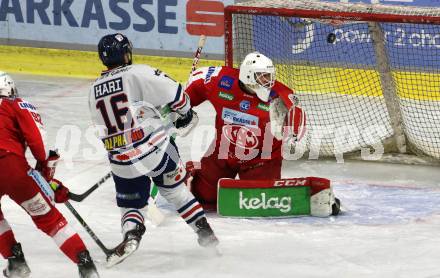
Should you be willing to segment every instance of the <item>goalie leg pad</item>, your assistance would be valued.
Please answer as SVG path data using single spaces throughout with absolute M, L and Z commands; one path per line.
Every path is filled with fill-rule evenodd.
M 318 178 L 312 177 L 310 181 L 311 189 L 312 187 L 311 194 L 310 203 L 311 215 L 318 217 L 327 217 L 331 215 L 335 215 L 339 214 L 340 210 L 340 203 L 339 199 L 335 198 L 331 185 L 329 180 Z
M 330 187 L 329 189 L 322 190 L 315 194 L 311 196 L 310 203 L 311 214 L 312 216 L 321 217 L 327 217 L 331 215 L 332 211 L 332 206 L 334 202 L 334 196 L 332 191 Z
M 309 215 L 320 217 L 327 217 L 331 215 L 336 215 L 339 213 L 340 201 L 334 197 L 332 188 L 328 179 L 313 177 L 296 178 L 273 180 L 247 180 L 221 179 L 219 182 L 219 200 L 218 202 L 219 214 L 223 216 L 240 217 L 288 217 L 298 215 Z

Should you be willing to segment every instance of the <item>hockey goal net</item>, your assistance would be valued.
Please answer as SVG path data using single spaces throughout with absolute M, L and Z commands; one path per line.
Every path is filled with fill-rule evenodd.
M 364 149 L 372 151 L 384 147 L 385 152 L 406 153 L 416 154 L 440 160 L 440 9 L 362 4 L 330 3 L 312 1 L 258 0 L 230 6 L 225 9 L 225 61 L 227 66 L 238 66 L 247 53 L 257 50 L 271 58 L 277 66 L 277 79 L 295 90 L 308 116 L 308 133 L 304 145 L 309 151 L 328 156 L 358 151 Z

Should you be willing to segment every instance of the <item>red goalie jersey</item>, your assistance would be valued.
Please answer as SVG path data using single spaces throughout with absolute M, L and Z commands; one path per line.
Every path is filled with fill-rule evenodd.
M 273 122 L 278 122 L 280 118 L 282 123 L 287 126 L 287 134 L 291 134 L 289 138 L 300 139 L 304 132 L 305 116 L 301 108 L 295 106 L 295 98 L 292 90 L 279 82 L 275 82 L 272 88 L 268 102 L 261 101 L 256 94 L 250 94 L 239 80 L 239 70 L 226 67 L 210 67 L 197 70 L 193 75 L 187 86 L 186 91 L 190 98 L 192 106 L 196 106 L 207 100 L 211 102 L 216 111 L 216 138 L 210 148 L 202 159 L 199 168 L 192 162 L 187 162 L 187 169 L 193 178 L 188 180 L 192 192 L 205 209 L 211 210 L 216 208 L 217 196 L 217 183 L 220 178 L 234 178 L 238 175 L 241 180 L 260 179 L 277 179 L 281 178 L 282 154 L 282 141 L 275 138 L 272 132 L 281 139 L 281 131 L 271 129 L 270 108 L 270 102 L 277 103 L 277 109 L 271 111 L 285 110 L 283 113 L 276 113 L 280 116 L 278 120 L 272 119 Z
M 301 108 L 295 106 L 295 98 L 291 89 L 277 81 L 271 91 L 269 102 L 263 102 L 254 94 L 250 94 L 245 91 L 239 81 L 239 70 L 227 67 L 210 67 L 200 69 L 194 72 L 187 86 L 186 91 L 190 98 L 192 106 L 196 106 L 209 99 L 216 111 L 216 119 L 215 124 L 217 132 L 214 154 L 216 159 L 227 159 L 229 164 L 254 164 L 263 160 L 281 159 L 281 151 L 282 141 L 277 139 L 272 136 L 269 109 L 270 101 L 277 98 L 281 99 L 288 111 L 286 118 L 285 125 L 289 126 L 289 133 L 300 139 L 304 131 L 305 116 Z
M 39 161 L 45 161 L 48 157 L 48 152 L 45 145 L 43 133 L 44 131 L 41 117 L 34 106 L 20 98 L 0 98 L 0 149 L 9 152 L 14 153 L 24 158 L 26 147 L 28 144 L 34 157 Z

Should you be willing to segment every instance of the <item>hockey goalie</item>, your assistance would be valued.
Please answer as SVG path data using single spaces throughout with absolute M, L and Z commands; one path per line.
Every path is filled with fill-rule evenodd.
M 260 53 L 255 52 L 247 55 L 238 69 L 227 67 L 206 67 L 194 71 L 186 87 L 186 92 L 190 98 L 193 108 L 208 100 L 212 104 L 216 112 L 216 138 L 199 163 L 191 161 L 187 163 L 187 170 L 191 174 L 187 182 L 192 192 L 206 210 L 218 210 L 221 215 L 240 216 L 240 209 L 254 212 L 258 216 L 266 216 L 263 211 L 272 211 L 273 216 L 304 215 L 327 216 L 339 214 L 339 200 L 335 198 L 329 180 L 311 177 L 298 179 L 281 179 L 282 155 L 283 143 L 288 148 L 294 148 L 297 142 L 303 138 L 305 132 L 306 116 L 292 90 L 275 79 L 276 70 L 271 59 Z M 278 215 L 282 195 L 278 196 L 282 192 L 289 198 L 305 200 L 302 210 L 291 209 L 288 213 Z M 237 203 L 235 211 L 239 215 L 234 215 L 222 209 L 234 207 Z M 244 197 L 244 193 L 252 195 L 251 199 Z M 250 199 L 252 204 L 260 205 L 248 205 Z M 270 197 L 273 193 L 277 197 Z M 239 180 L 235 179 L 238 174 Z

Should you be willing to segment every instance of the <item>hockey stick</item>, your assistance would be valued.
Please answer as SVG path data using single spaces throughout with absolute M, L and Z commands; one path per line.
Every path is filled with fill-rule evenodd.
M 198 42 L 198 47 L 194 55 L 193 61 L 190 73 L 187 81 L 191 80 L 192 75 L 193 73 L 196 69 L 199 62 L 202 51 L 204 46 L 206 42 L 206 37 L 205 35 L 201 35 Z M 172 112 L 169 106 L 167 105 L 166 105 L 161 108 L 160 109 L 160 113 L 162 118 L 167 118 Z M 173 120 L 168 124 L 172 124 Z
M 70 192 L 69 193 L 69 199 L 76 202 L 80 202 L 84 200 L 86 198 L 99 187 L 109 179 L 112 175 L 112 173 L 110 172 L 107 174 L 100 180 L 95 184 L 88 189 L 88 190 L 81 194 L 77 194 Z
M 190 81 L 200 59 L 201 54 L 204 46 L 206 42 L 206 35 L 201 35 L 198 43 L 198 47 L 194 55 L 193 61 L 190 73 L 188 79 L 187 83 Z M 191 131 L 198 123 L 198 117 L 197 113 L 193 110 L 193 118 L 187 126 L 177 129 L 176 129 L 172 135 L 174 139 L 176 135 L 182 137 L 186 137 Z M 174 128 L 174 123 L 179 116 L 176 117 L 177 113 L 172 111 L 168 105 L 166 105 L 160 109 L 160 113 L 165 122 L 167 122 L 167 127 Z
M 157 194 L 157 190 L 155 195 L 154 193 L 154 196 L 150 196 L 149 200 L 149 204 L 147 209 L 146 216 L 151 220 L 154 225 L 158 226 L 164 221 L 165 217 L 160 211 L 156 205 L 155 202 L 155 198 Z M 111 176 L 112 178 L 112 172 L 110 172 L 107 174 L 99 181 L 91 187 L 85 192 L 81 194 L 77 194 L 70 192 L 69 193 L 69 199 L 73 201 L 80 202 L 84 200 L 86 198 L 93 192 L 109 179 Z
M 191 70 L 190 74 L 189 79 L 191 79 L 191 76 L 196 69 L 198 62 L 199 62 L 202 51 L 203 48 L 206 42 L 206 37 L 205 35 L 201 35 L 199 39 L 198 46 L 198 47 L 195 53 Z
M 114 253 L 114 249 L 108 249 L 102 242 L 88 225 L 85 221 L 76 210 L 70 203 L 71 202 L 67 201 L 65 203 L 66 206 L 78 221 L 94 241 L 100 248 L 105 254 L 107 258 Z

